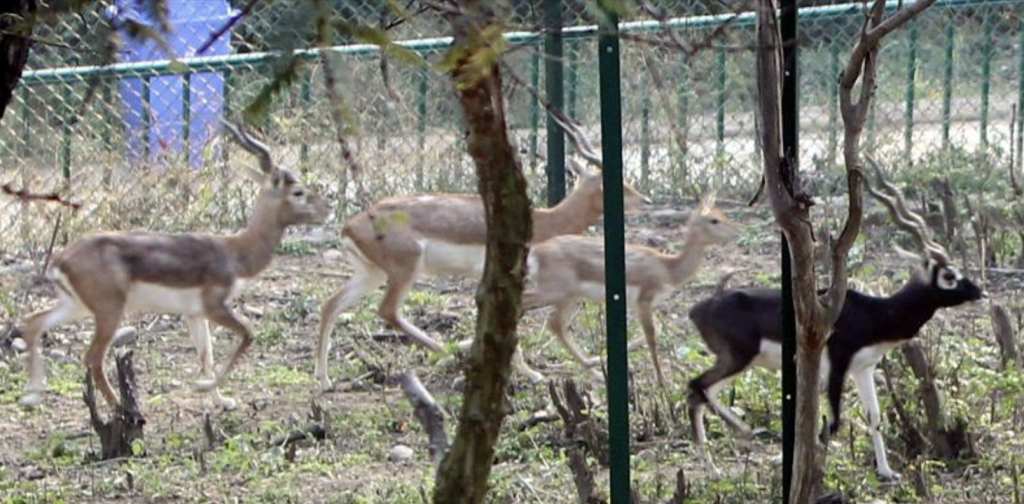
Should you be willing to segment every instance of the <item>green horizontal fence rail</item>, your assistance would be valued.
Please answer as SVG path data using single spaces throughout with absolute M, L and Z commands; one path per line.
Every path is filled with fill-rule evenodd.
M 206 72 L 228 70 L 237 67 L 263 64 L 280 58 L 284 53 L 274 51 L 218 56 L 186 58 L 139 63 L 120 63 L 104 66 L 86 66 L 27 71 L 22 78 L 23 86 L 67 81 L 71 78 L 81 79 L 85 78 L 119 76 L 136 76 L 141 73 L 154 76 L 175 75 L 191 72 Z M 678 29 L 712 29 L 727 25 L 737 28 L 754 26 L 754 12 L 744 12 L 736 14 L 729 14 L 628 22 L 620 22 L 619 33 L 630 34 Z M 799 11 L 800 22 L 862 14 L 862 4 L 849 4 L 804 8 Z M 380 46 L 373 44 L 348 44 L 325 49 L 319 48 L 296 50 L 290 56 L 311 60 L 318 59 L 324 51 L 348 55 L 370 55 L 380 52 Z M 412 40 L 396 41 L 397 45 L 416 52 L 427 53 L 435 52 L 448 48 L 452 42 L 452 37 L 435 37 Z M 991 6 L 1000 5 L 1019 5 L 1019 0 L 939 0 L 930 8 Z M 505 39 L 512 44 L 541 44 L 544 36 L 542 32 L 519 31 L 505 33 Z M 597 38 L 598 25 L 563 27 L 562 39 Z M 900 0 L 891 0 L 886 4 L 888 10 L 894 10 L 904 3 Z
M 335 215 L 340 219 L 357 209 L 357 191 L 372 198 L 422 191 L 473 191 L 464 169 L 469 160 L 460 149 L 461 122 L 446 79 L 429 68 L 390 63 L 391 88 L 386 93 L 376 66 L 381 47 L 371 44 L 344 44 L 324 49 L 284 50 L 264 33 L 277 17 L 257 18 L 258 11 L 238 24 L 250 32 L 231 34 L 231 54 L 101 66 L 79 64 L 83 55 L 39 47 L 7 113 L 15 120 L 0 133 L 0 180 L 43 190 L 62 190 L 88 195 L 87 211 L 109 211 L 115 214 L 90 226 L 178 229 L 198 224 L 169 217 L 164 221 L 129 219 L 123 202 L 107 188 L 87 186 L 140 174 L 138 158 L 160 162 L 156 168 L 179 167 L 182 153 L 162 143 L 167 120 L 158 116 L 162 107 L 175 109 L 175 135 L 197 136 L 196 149 L 210 149 L 198 161 L 192 154 L 193 177 L 225 167 L 236 147 L 195 126 L 211 115 L 198 88 L 213 74 L 224 78 L 219 115 L 232 115 L 248 104 L 271 78 L 274 67 L 294 57 L 305 64 L 294 86 L 276 95 L 262 133 L 287 163 L 297 163 L 306 178 L 323 184 L 339 202 Z M 752 170 L 758 151 L 753 120 L 753 12 L 706 15 L 704 3 L 679 0 L 666 20 L 624 20 L 618 24 L 622 37 L 624 176 L 657 200 L 688 200 L 710 185 L 729 197 L 743 198 L 757 181 Z M 915 163 L 934 152 L 970 146 L 1005 153 L 1010 111 L 1024 103 L 1024 51 L 1019 43 L 1024 0 L 938 0 L 911 29 L 895 33 L 887 42 L 877 98 L 865 139 L 885 157 Z M 842 135 L 836 81 L 864 13 L 861 3 L 800 8 L 802 130 L 808 134 L 801 143 L 802 159 L 831 168 L 842 162 L 839 150 Z M 539 28 L 504 34 L 512 47 L 505 60 L 523 81 L 545 92 L 555 66 L 564 67 L 564 110 L 598 141 L 597 28 L 571 8 L 565 9 L 561 33 L 565 53 L 558 66 L 544 56 L 543 9 L 528 14 L 520 25 Z M 343 78 L 354 121 L 352 139 L 362 164 L 390 175 L 377 177 L 374 170 L 353 185 L 345 175 L 330 132 L 321 62 L 325 52 L 351 68 Z M 551 127 L 538 100 L 513 88 L 509 95 L 509 125 L 519 144 L 539 203 L 546 197 L 539 166 L 561 157 L 545 151 Z M 3 245 L 38 250 L 47 237 L 25 221 L 29 211 L 0 199 L 0 234 L 16 237 Z M 423 25 L 395 31 L 396 44 L 435 60 L 451 43 L 451 37 L 436 37 L 445 24 L 426 19 Z M 635 37 L 669 30 L 695 45 L 714 29 L 719 39 L 708 48 L 689 55 L 636 41 Z M 243 204 L 227 205 L 229 219 L 198 221 L 212 227 L 232 227 L 241 221 Z M 173 105 L 154 90 L 172 76 L 181 78 Z M 134 104 L 119 108 L 131 79 L 138 79 Z M 242 199 L 248 194 L 244 186 L 217 189 Z M 134 130 L 124 126 L 129 113 L 138 114 L 145 111 Z M 136 183 L 162 187 L 167 181 L 139 177 Z M 93 83 L 99 85 L 88 107 L 81 103 Z M 77 37 L 79 26 L 67 26 L 64 36 Z M 558 185 L 561 171 L 552 165 L 552 183 Z M 43 212 L 35 212 L 39 223 L 48 223 Z

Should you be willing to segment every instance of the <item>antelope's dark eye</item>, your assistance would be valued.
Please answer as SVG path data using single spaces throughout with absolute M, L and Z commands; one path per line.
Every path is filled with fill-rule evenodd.
M 296 197 L 303 197 L 305 193 L 301 190 L 297 190 L 293 192 L 293 196 Z
M 721 221 L 717 218 L 712 218 L 710 221 L 711 224 L 719 224 L 720 222 Z
M 955 281 L 956 279 L 956 275 L 951 272 L 946 271 L 943 275 L 943 278 L 948 281 Z

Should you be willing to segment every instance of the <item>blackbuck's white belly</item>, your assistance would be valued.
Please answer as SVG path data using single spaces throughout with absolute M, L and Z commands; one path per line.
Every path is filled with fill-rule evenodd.
M 856 352 L 852 358 L 850 365 L 847 371 L 847 375 L 854 374 L 870 367 L 877 365 L 888 352 L 902 343 L 899 342 L 887 342 L 865 347 Z M 781 369 L 782 352 L 781 343 L 762 339 L 759 352 L 752 361 L 752 365 L 777 370 Z M 822 390 L 826 386 L 831 364 L 827 351 L 821 355 L 820 381 Z
M 486 247 L 481 245 L 474 245 L 456 244 L 439 240 L 425 239 L 420 242 L 423 252 L 421 259 L 421 270 L 424 274 L 437 276 L 442 275 L 454 275 L 475 278 L 482 276 L 486 255 Z

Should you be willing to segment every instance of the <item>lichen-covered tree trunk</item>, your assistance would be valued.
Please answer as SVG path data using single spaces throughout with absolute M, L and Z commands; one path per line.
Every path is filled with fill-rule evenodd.
M 30 36 L 33 23 L 32 17 L 36 11 L 36 0 L 4 0 L 0 5 L 0 63 L 0 120 L 2 120 L 7 107 L 13 98 L 14 90 L 20 80 L 24 68 L 27 62 L 32 43 Z
M 435 504 L 482 503 L 485 497 L 497 439 L 509 406 L 506 392 L 512 357 L 518 343 L 517 327 L 521 314 L 521 298 L 526 270 L 527 244 L 533 232 L 526 181 L 507 133 L 499 65 L 501 41 L 490 2 L 462 0 L 459 4 L 461 12 L 450 17 L 454 33 L 454 43 L 448 61 L 464 115 L 467 132 L 467 148 L 476 165 L 479 191 L 483 199 L 488 230 L 484 273 L 476 295 L 478 312 L 474 345 L 469 357 L 466 385 L 460 419 L 453 445 L 439 467 L 433 499 Z

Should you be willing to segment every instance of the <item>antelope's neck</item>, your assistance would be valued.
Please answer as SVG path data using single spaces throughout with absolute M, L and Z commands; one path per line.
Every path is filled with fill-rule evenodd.
M 533 209 L 533 237 L 530 243 L 539 243 L 556 236 L 582 233 L 600 218 L 600 208 L 590 202 L 592 196 L 588 191 L 576 190 L 567 195 L 559 204 L 549 209 Z
M 275 215 L 264 209 L 257 207 L 256 211 L 245 230 L 224 239 L 238 267 L 238 276 L 245 278 L 252 278 L 269 266 L 275 252 L 282 240 L 284 229 L 278 222 Z
M 704 261 L 707 245 L 703 240 L 693 237 L 688 233 L 681 250 L 676 254 L 667 256 L 666 262 L 671 275 L 672 283 L 677 286 L 690 280 L 702 265 Z

